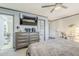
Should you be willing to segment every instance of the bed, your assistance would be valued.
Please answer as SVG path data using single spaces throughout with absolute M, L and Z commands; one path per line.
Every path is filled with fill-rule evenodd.
M 49 40 L 42 42 L 37 42 L 30 45 L 29 46 L 26 53 L 27 56 L 79 56 L 79 43 L 69 40 L 59 39 L 52 39 L 54 40 Z

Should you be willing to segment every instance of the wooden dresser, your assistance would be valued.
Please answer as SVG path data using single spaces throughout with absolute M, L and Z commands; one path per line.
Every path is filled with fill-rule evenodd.
M 16 32 L 15 35 L 15 44 L 16 42 L 15 47 L 16 50 L 21 48 L 26 47 L 30 44 L 36 42 L 40 41 L 39 40 L 39 33 L 37 32 L 30 32 L 32 33 L 26 32 Z

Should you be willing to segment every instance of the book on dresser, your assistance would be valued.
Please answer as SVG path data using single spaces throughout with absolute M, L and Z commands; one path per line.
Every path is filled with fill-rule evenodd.
M 15 50 L 26 47 L 30 44 L 37 42 L 39 42 L 39 33 L 37 32 L 16 32 L 15 35 Z

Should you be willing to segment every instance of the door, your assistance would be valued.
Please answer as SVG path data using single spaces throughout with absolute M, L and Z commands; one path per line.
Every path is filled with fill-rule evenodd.
M 40 41 L 45 41 L 45 20 L 38 20 L 38 28 L 40 39 Z
M 0 49 L 6 49 L 13 48 L 13 16 L 10 15 L 0 14 Z

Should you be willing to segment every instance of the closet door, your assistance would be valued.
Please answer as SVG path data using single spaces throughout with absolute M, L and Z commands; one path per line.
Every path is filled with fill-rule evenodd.
M 40 41 L 44 41 L 45 39 L 45 20 L 38 20 L 38 28 L 40 39 Z

